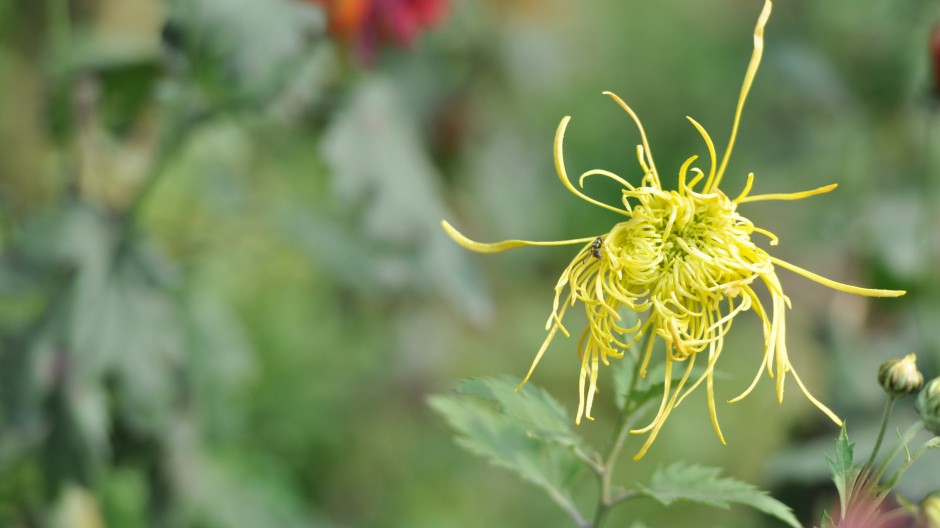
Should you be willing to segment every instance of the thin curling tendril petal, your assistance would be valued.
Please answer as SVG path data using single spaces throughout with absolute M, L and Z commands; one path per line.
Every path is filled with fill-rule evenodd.
M 521 247 L 532 246 L 559 246 L 581 244 L 594 240 L 597 237 L 591 237 L 558 241 L 539 241 L 509 240 L 493 243 L 482 243 L 471 240 L 463 235 L 450 224 L 446 220 L 442 220 L 441 224 L 446 233 L 454 240 L 463 247 L 469 250 L 480 253 L 496 253 Z
M 711 186 L 706 186 L 706 192 L 719 187 L 731 154 L 736 138 L 744 105 L 761 61 L 764 45 L 764 31 L 772 10 L 772 4 L 771 0 L 766 0 L 753 34 L 754 45 L 752 55 L 745 76 L 740 93 L 736 109 L 730 138 L 714 181 Z
M 629 215 L 628 211 L 622 210 L 591 198 L 586 195 L 572 185 L 567 173 L 564 162 L 563 147 L 564 136 L 567 126 L 571 119 L 571 116 L 565 116 L 561 121 L 557 129 L 554 144 L 554 160 L 557 173 L 564 186 L 571 192 L 580 198 L 588 202 L 616 213 L 624 215 Z

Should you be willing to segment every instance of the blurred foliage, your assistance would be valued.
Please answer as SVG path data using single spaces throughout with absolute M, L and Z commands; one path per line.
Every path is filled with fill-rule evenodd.
M 556 507 L 515 478 L 493 470 L 455 447 L 441 418 L 427 408 L 426 395 L 449 390 L 465 377 L 524 372 L 537 348 L 557 274 L 569 257 L 564 250 L 530 250 L 483 261 L 460 250 L 439 231 L 440 218 L 458 219 L 476 238 L 565 238 L 598 232 L 614 220 L 566 194 L 551 171 L 550 142 L 559 118 L 574 115 L 565 151 L 573 171 L 601 166 L 636 178 L 633 126 L 599 92 L 617 90 L 643 117 L 663 173 L 703 147 L 682 116 L 690 113 L 721 141 L 750 48 L 749 30 L 761 2 L 453 0 L 446 17 L 408 48 L 379 48 L 371 65 L 330 36 L 322 3 L 293 0 L 45 0 L 0 2 L 0 523 L 7 527 L 482 526 L 568 526 Z M 881 402 L 874 372 L 883 360 L 915 351 L 928 378 L 940 373 L 940 272 L 935 264 L 940 253 L 940 119 L 926 43 L 940 8 L 931 0 L 780 0 L 768 31 L 764 66 L 754 86 L 726 183 L 741 186 L 748 170 L 759 171 L 762 192 L 785 192 L 839 182 L 839 190 L 814 204 L 750 206 L 747 215 L 781 235 L 781 257 L 839 280 L 911 291 L 901 302 L 873 301 L 836 294 L 791 276 L 782 278 L 795 306 L 789 326 L 792 355 L 817 393 L 852 424 L 853 440 L 871 445 Z M 646 460 L 622 464 L 625 482 L 644 482 L 674 459 L 723 468 L 729 478 L 763 483 L 807 524 L 835 501 L 822 456 L 837 432 L 798 397 L 778 409 L 768 383 L 746 401 L 720 410 L 729 448 L 714 439 L 702 402 L 691 401 L 677 412 Z M 665 509 L 648 500 L 611 518 L 622 526 L 779 526 L 740 507 L 718 512 L 698 506 Z M 571 340 L 560 340 L 541 363 L 535 380 L 567 408 L 575 402 L 576 358 Z M 745 385 L 758 359 L 759 329 L 754 317 L 728 340 L 727 398 Z M 900 485 L 914 502 L 938 487 L 936 457 L 927 457 Z M 607 397 L 608 405 L 576 432 L 587 439 L 606 438 L 616 408 Z M 596 195 L 616 200 L 618 189 L 599 185 Z

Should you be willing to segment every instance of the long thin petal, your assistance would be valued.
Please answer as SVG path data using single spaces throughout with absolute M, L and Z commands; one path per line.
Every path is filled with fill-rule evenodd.
M 833 289 L 847 293 L 871 297 L 898 297 L 907 293 L 903 290 L 888 290 L 863 288 L 842 283 L 826 278 L 792 264 L 771 256 L 770 258 L 772 263 L 818 283 Z
M 837 188 L 836 183 L 806 191 L 791 193 L 775 193 L 759 195 L 747 196 L 736 200 L 737 203 L 745 203 L 772 200 L 798 200 L 817 195 L 829 192 Z
M 469 250 L 481 253 L 496 253 L 516 248 L 530 246 L 561 246 L 566 245 L 583 244 L 595 240 L 597 237 L 591 237 L 567 240 L 555 241 L 539 241 L 509 240 L 493 243 L 482 243 L 471 240 L 464 236 L 445 220 L 442 220 L 441 224 L 446 233 L 454 240 L 463 247 Z
M 842 420 L 831 410 L 812 395 L 807 389 L 797 374 L 796 371 L 791 369 L 790 371 L 800 389 L 808 400 L 830 418 L 836 425 L 841 426 L 843 425 Z
M 718 188 L 731 155 L 738 130 L 743 107 L 761 61 L 763 50 L 763 40 L 764 30 L 770 16 L 772 8 L 772 0 L 766 0 L 754 31 L 754 49 L 745 76 L 740 93 L 733 123 L 732 132 L 726 149 L 714 180 L 711 187 L 705 187 L 705 193 Z

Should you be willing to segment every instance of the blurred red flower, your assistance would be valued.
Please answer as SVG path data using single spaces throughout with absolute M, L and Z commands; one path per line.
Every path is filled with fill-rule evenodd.
M 336 38 L 351 46 L 361 59 L 369 63 L 374 62 L 378 46 L 382 44 L 391 44 L 403 47 L 410 47 L 422 32 L 440 22 L 448 11 L 448 0 L 307 0 L 324 6 L 328 16 L 329 32 Z
M 930 45 L 931 62 L 933 73 L 933 91 L 936 96 L 940 98 L 940 24 L 935 25 L 930 37 Z

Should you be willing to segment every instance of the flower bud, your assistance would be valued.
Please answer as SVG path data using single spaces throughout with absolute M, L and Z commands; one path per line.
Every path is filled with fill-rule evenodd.
M 933 379 L 926 384 L 919 394 L 915 406 L 927 430 L 937 435 L 940 435 L 940 377 Z
M 878 372 L 878 380 L 880 385 L 889 395 L 897 397 L 903 396 L 917 392 L 923 385 L 924 381 L 923 376 L 918 370 L 916 364 L 916 354 L 910 354 L 902 358 L 889 360 L 880 366 Z
M 920 504 L 920 514 L 924 528 L 940 528 L 940 492 L 933 492 L 926 497 Z

